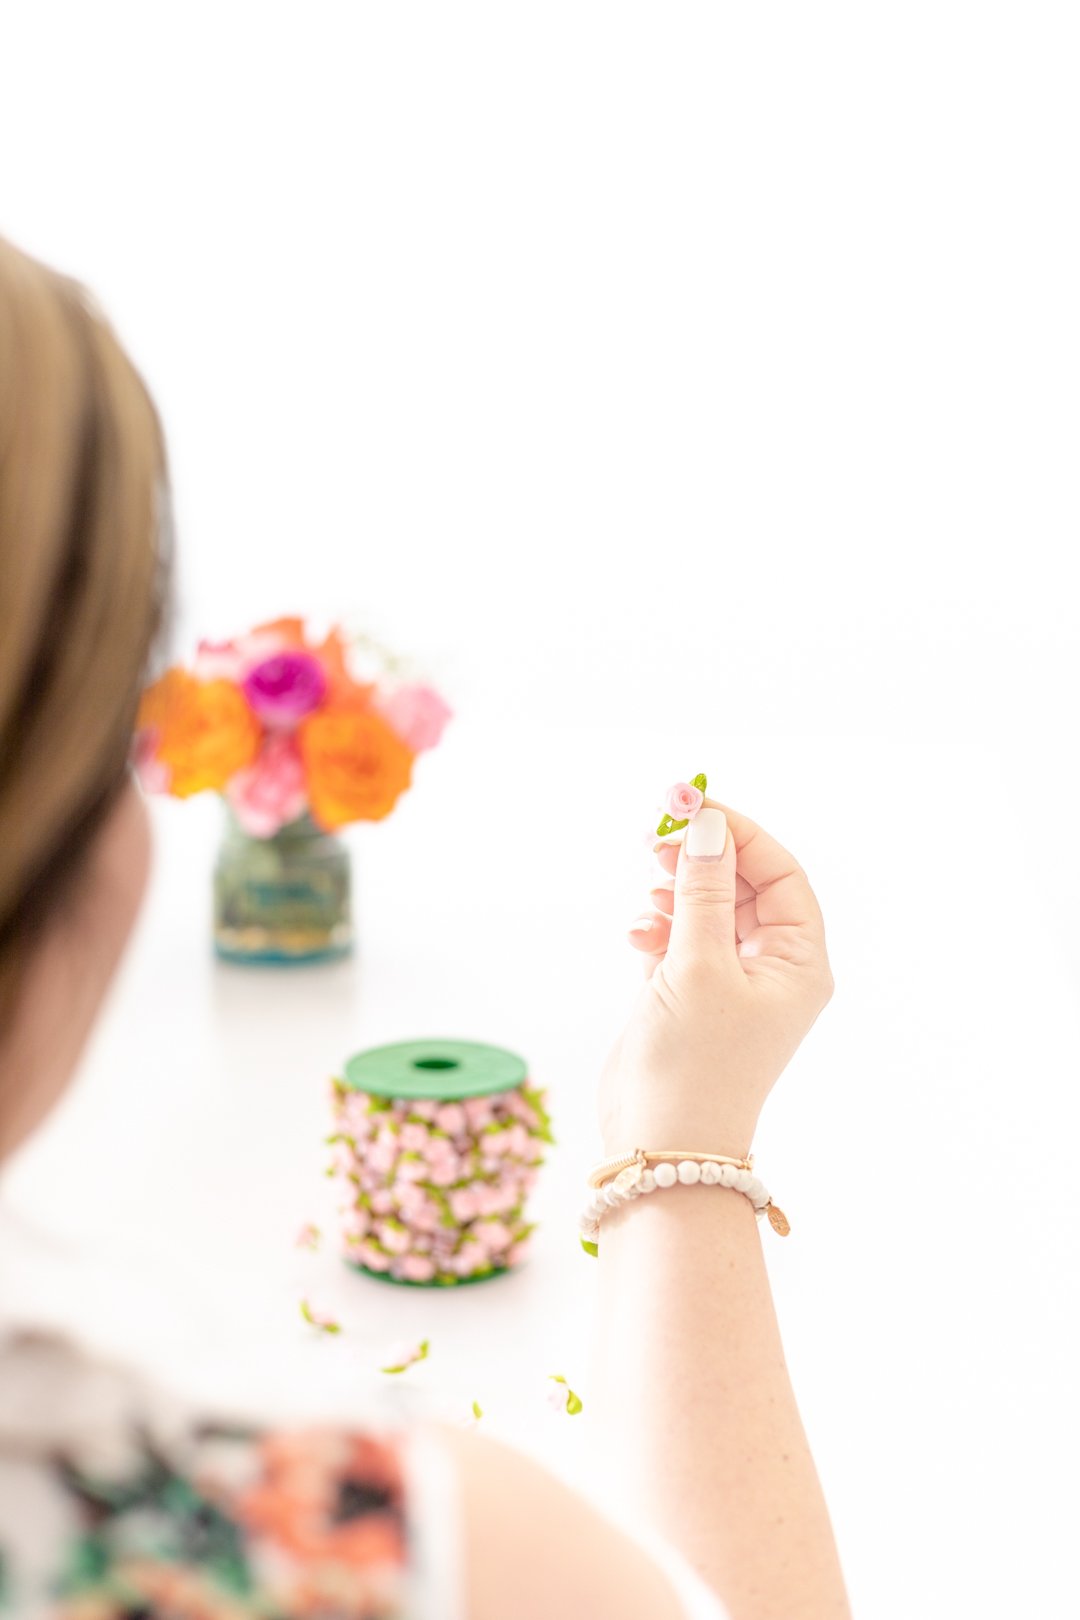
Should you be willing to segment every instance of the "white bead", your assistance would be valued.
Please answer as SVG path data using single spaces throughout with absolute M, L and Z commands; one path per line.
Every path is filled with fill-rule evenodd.
M 745 1194 L 749 1193 L 755 1179 L 750 1171 L 740 1169 L 735 1171 L 734 1179 L 731 1184 L 738 1191 Z
M 717 1180 L 719 1185 L 726 1187 L 732 1187 L 736 1185 L 736 1177 L 739 1172 L 731 1165 L 723 1164 L 718 1167 L 718 1175 Z
M 623 1192 L 628 1192 L 636 1186 L 641 1176 L 641 1166 L 635 1163 L 625 1168 L 616 1176 L 614 1184 Z
M 581 1215 L 578 1222 L 580 1231 L 587 1235 L 591 1228 L 595 1226 L 596 1222 L 587 1209 Z
M 656 1189 L 656 1179 L 654 1173 L 651 1169 L 644 1169 L 639 1185 L 639 1190 L 643 1193 L 650 1193 Z
M 605 1202 L 608 1207 L 613 1207 L 621 1201 L 621 1196 L 614 1183 L 609 1183 L 603 1190 Z
M 684 1185 L 692 1185 L 698 1183 L 701 1178 L 701 1166 L 698 1162 L 691 1160 L 685 1160 L 680 1162 L 677 1168 L 678 1181 Z
M 719 1180 L 719 1172 L 721 1167 L 712 1161 L 706 1161 L 700 1165 L 700 1180 L 703 1185 L 716 1185 Z
M 678 1177 L 675 1165 L 665 1161 L 658 1164 L 653 1172 L 656 1186 L 663 1189 L 672 1187 L 676 1182 Z
M 747 1196 L 756 1209 L 763 1209 L 770 1201 L 770 1196 L 767 1190 L 761 1182 L 755 1179 L 752 1187 L 747 1190 Z

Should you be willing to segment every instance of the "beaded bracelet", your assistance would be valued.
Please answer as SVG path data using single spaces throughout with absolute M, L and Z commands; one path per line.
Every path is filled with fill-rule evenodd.
M 606 1212 L 643 1194 L 677 1185 L 703 1184 L 730 1188 L 748 1197 L 758 1218 L 766 1214 L 771 1226 L 782 1237 L 790 1232 L 790 1223 L 753 1170 L 753 1158 L 737 1159 L 722 1155 L 680 1150 L 637 1150 L 605 1161 L 590 1173 L 588 1180 L 593 1192 L 579 1220 L 582 1248 L 595 1257 L 601 1220 Z

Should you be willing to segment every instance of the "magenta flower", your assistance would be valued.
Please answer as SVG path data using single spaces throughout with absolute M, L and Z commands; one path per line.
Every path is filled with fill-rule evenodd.
M 676 821 L 687 820 L 696 815 L 703 803 L 704 795 L 701 789 L 685 782 L 679 782 L 670 787 L 665 796 L 663 807 L 666 814 Z
M 313 654 L 300 649 L 288 649 L 273 653 L 251 668 L 244 679 L 242 689 L 253 711 L 268 725 L 292 726 L 317 706 L 324 697 L 327 687 L 327 679 L 321 663 Z
M 381 715 L 407 746 L 416 753 L 432 748 L 438 744 L 452 712 L 438 693 L 428 685 L 403 685 L 381 701 L 379 708 Z

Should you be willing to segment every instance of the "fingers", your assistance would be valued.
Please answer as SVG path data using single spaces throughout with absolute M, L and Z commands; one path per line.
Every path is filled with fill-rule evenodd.
M 656 913 L 642 915 L 630 928 L 628 935 L 631 945 L 643 955 L 646 977 L 650 976 L 667 952 L 670 935 L 670 919 L 666 916 Z
M 738 873 L 754 894 L 757 925 L 793 927 L 823 933 L 823 923 L 819 906 L 806 874 L 793 855 L 749 818 L 726 806 L 716 806 L 723 810 L 735 845 Z M 716 801 L 707 798 L 706 805 L 712 806 Z

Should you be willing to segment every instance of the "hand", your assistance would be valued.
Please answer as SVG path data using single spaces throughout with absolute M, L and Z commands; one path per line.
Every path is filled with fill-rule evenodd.
M 606 1153 L 614 1155 L 640 1148 L 681 1148 L 745 1157 L 765 1098 L 831 995 L 833 987 L 820 909 L 804 872 L 792 856 L 750 820 L 708 798 L 688 827 L 682 846 L 659 846 L 659 863 L 675 882 L 652 890 L 652 910 L 630 929 L 630 942 L 646 956 L 647 981 L 641 998 L 608 1061 L 600 1085 L 600 1122 Z

